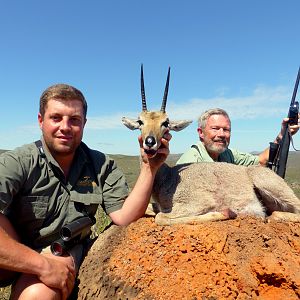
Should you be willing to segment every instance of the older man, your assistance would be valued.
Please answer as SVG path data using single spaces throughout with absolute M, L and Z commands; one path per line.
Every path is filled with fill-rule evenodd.
M 261 154 L 257 155 L 241 152 L 237 150 L 228 148 L 230 143 L 231 131 L 231 122 L 229 116 L 225 110 L 218 108 L 206 110 L 199 118 L 197 131 L 199 135 L 200 141 L 187 150 L 176 163 L 180 164 L 202 162 L 226 162 L 239 165 L 252 165 L 259 164 L 266 167 L 269 157 L 269 148 L 266 148 Z M 278 143 L 282 140 L 284 126 L 282 126 L 281 131 L 274 140 L 274 143 Z M 299 122 L 298 125 L 294 125 L 290 126 L 291 134 L 295 134 L 299 129 Z M 285 118 L 281 124 L 288 122 L 288 118 Z

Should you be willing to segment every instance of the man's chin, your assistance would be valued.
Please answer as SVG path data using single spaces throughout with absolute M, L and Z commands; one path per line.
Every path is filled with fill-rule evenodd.
M 66 156 L 71 154 L 75 151 L 73 146 L 63 145 L 59 145 L 54 148 L 56 149 L 53 149 L 56 154 L 59 155 L 63 156 L 66 155 Z
M 227 148 L 227 146 L 218 146 L 212 145 L 214 146 L 211 146 L 209 150 L 212 152 L 217 153 L 215 154 L 220 154 L 224 152 Z

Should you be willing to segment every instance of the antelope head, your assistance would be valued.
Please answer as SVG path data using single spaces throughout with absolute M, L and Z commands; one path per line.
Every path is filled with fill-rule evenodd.
M 123 124 L 131 130 L 140 129 L 143 141 L 143 147 L 145 152 L 149 157 L 153 157 L 156 155 L 157 151 L 161 144 L 161 139 L 168 130 L 179 131 L 183 129 L 189 125 L 193 121 L 189 120 L 170 121 L 165 111 L 168 93 L 170 74 L 170 68 L 169 66 L 165 89 L 162 104 L 160 111 L 148 111 L 147 109 L 145 93 L 143 73 L 143 64 L 141 67 L 141 85 L 142 107 L 142 111 L 139 115 L 137 119 L 130 119 L 124 116 L 122 119 Z

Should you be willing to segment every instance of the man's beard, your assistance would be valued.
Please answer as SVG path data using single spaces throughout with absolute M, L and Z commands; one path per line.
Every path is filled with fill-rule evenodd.
M 76 149 L 78 146 L 74 140 L 70 143 L 65 144 L 57 141 L 54 137 L 54 139 L 50 139 L 44 136 L 45 142 L 49 150 L 53 157 L 67 157 L 75 153 Z
M 225 140 L 212 141 L 210 140 L 206 145 L 206 150 L 207 148 L 208 152 L 212 152 L 218 154 L 220 154 L 224 152 L 228 147 L 228 142 Z M 223 142 L 223 144 L 216 144 L 216 142 Z

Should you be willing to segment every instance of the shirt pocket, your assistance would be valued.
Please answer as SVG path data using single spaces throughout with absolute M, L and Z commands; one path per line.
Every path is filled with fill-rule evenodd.
M 124 174 L 121 170 L 117 169 L 113 169 L 115 170 L 109 174 L 105 180 L 105 183 L 109 185 L 110 186 L 112 186 L 116 184 L 118 180 L 119 181 L 123 176 L 124 178 Z
M 25 234 L 29 239 L 33 237 L 39 230 L 42 226 L 45 219 L 47 215 L 49 200 L 49 196 L 22 196 L 16 205 L 13 210 L 14 219 L 13 221 L 17 223 L 21 231 L 25 233 Z
M 79 217 L 87 214 L 90 215 L 94 216 L 99 206 L 103 204 L 103 199 L 102 194 L 83 194 L 76 192 L 72 191 L 71 190 L 70 195 L 69 218 L 68 216 L 69 221 L 73 220 Z

